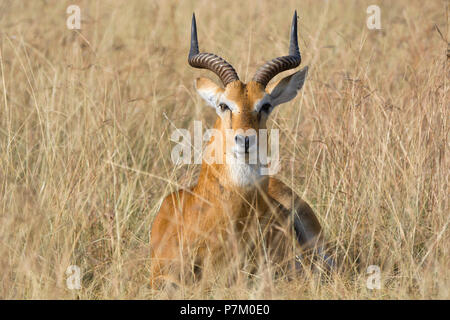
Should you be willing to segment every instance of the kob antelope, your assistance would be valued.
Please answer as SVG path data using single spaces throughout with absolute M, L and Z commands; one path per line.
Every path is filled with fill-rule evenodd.
M 199 52 L 195 14 L 192 18 L 190 51 L 187 60 L 192 67 L 208 69 L 214 72 L 223 83 L 223 88 L 206 78 L 196 78 L 195 88 L 203 99 L 214 108 L 218 116 L 214 128 L 221 132 L 223 139 L 210 138 L 209 144 L 222 144 L 217 150 L 221 150 L 233 160 L 222 163 L 210 163 L 203 161 L 197 185 L 169 194 L 163 201 L 153 224 L 151 234 L 151 280 L 153 287 L 162 280 L 176 283 L 186 277 L 196 277 L 223 264 L 236 264 L 238 269 L 250 267 L 252 272 L 261 264 L 269 262 L 273 265 L 285 267 L 296 266 L 296 256 L 300 250 L 313 250 L 330 266 L 334 263 L 325 253 L 321 227 L 312 209 L 290 188 L 274 177 L 261 174 L 261 166 L 259 162 L 253 164 L 236 160 L 247 156 L 250 150 L 256 148 L 260 129 L 265 129 L 268 117 L 275 107 L 294 98 L 303 85 L 308 71 L 306 67 L 286 77 L 274 85 L 268 86 L 269 81 L 279 73 L 300 66 L 301 59 L 297 37 L 297 15 L 295 11 L 291 27 L 289 55 L 272 59 L 259 68 L 250 82 L 246 84 L 240 81 L 235 69 L 224 59 L 214 54 Z M 254 128 L 255 135 L 236 134 L 231 145 L 225 145 L 227 128 L 242 133 Z

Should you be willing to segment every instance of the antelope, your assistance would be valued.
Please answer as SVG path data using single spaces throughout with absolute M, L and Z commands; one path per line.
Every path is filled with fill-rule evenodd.
M 239 261 L 229 253 L 238 252 L 254 262 L 253 267 L 265 261 L 288 268 L 298 269 L 298 251 L 312 250 L 325 261 L 325 265 L 332 269 L 334 263 L 325 251 L 325 245 L 320 224 L 311 207 L 288 186 L 272 176 L 260 174 L 261 165 L 235 161 L 223 163 L 210 163 L 203 161 L 197 184 L 191 188 L 178 190 L 165 197 L 154 220 L 151 232 L 151 286 L 156 287 L 165 282 L 179 283 L 180 279 L 188 277 L 195 279 L 208 267 L 214 269 L 222 263 L 229 264 Z M 197 92 L 218 113 L 214 128 L 223 135 L 223 139 L 210 139 L 209 144 L 224 144 L 226 130 L 231 129 L 235 132 L 254 129 L 255 135 L 236 134 L 230 146 L 221 145 L 221 150 L 233 159 L 237 159 L 237 155 L 247 155 L 256 144 L 260 129 L 265 129 L 268 117 L 276 106 L 292 100 L 304 84 L 308 70 L 307 66 L 272 85 L 268 85 L 269 81 L 279 73 L 299 67 L 301 59 L 297 36 L 297 12 L 295 11 L 291 25 L 289 55 L 275 58 L 267 62 L 257 70 L 251 81 L 246 84 L 240 81 L 237 73 L 230 63 L 213 53 L 200 53 L 198 45 L 196 19 L 192 16 L 190 49 L 187 62 L 194 68 L 207 69 L 215 73 L 223 84 L 223 88 L 207 78 L 197 78 L 194 83 Z

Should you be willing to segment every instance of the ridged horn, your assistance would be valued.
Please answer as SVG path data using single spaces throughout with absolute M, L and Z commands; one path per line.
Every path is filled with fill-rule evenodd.
M 214 72 L 220 79 L 225 86 L 229 83 L 240 79 L 232 65 L 222 58 L 214 54 L 210 53 L 201 53 L 199 52 L 195 14 L 194 13 L 192 17 L 191 32 L 191 41 L 189 54 L 188 61 L 191 66 L 195 68 L 199 68 L 208 69 Z
M 301 56 L 298 44 L 297 31 L 297 11 L 295 11 L 292 22 L 290 37 L 289 55 L 275 58 L 267 62 L 261 67 L 257 71 L 254 76 L 252 80 L 261 84 L 265 87 L 273 77 L 282 72 L 291 69 L 295 68 L 300 65 L 301 61 Z

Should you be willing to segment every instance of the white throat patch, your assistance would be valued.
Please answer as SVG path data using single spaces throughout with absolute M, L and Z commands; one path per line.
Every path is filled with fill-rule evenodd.
M 231 161 L 227 162 L 228 171 L 231 179 L 236 186 L 243 188 L 248 188 L 253 186 L 257 184 L 260 180 L 262 176 L 259 164 L 252 164 L 244 163 L 240 161 L 235 157 L 231 157 Z

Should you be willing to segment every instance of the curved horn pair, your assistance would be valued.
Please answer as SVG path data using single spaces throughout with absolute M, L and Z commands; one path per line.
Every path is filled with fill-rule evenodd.
M 199 53 L 195 15 L 193 13 L 191 29 L 191 45 L 188 60 L 189 64 L 194 67 L 208 69 L 217 74 L 225 86 L 229 83 L 239 79 L 234 67 L 222 58 L 212 53 Z M 284 71 L 295 68 L 301 64 L 301 57 L 298 45 L 297 32 L 297 12 L 295 11 L 292 22 L 290 38 L 290 42 L 289 55 L 275 58 L 267 62 L 257 70 L 252 80 L 259 83 L 265 87 L 272 78 Z

